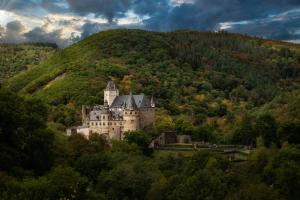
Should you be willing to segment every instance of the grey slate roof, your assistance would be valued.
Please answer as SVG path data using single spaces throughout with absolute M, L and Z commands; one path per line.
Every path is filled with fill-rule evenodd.
M 96 107 L 95 105 L 89 113 L 89 120 L 92 121 L 100 121 L 102 120 L 101 117 L 102 114 L 109 114 L 109 117 L 113 120 L 122 120 L 123 118 L 123 112 L 117 109 L 108 109 L 104 107 L 106 106 L 101 105 L 97 105 Z
M 139 95 L 132 95 L 134 102 L 137 108 L 144 108 L 151 107 L 151 101 L 143 94 Z M 111 108 L 124 107 L 129 105 L 130 101 L 130 95 L 124 95 L 120 96 L 117 96 L 111 106 Z

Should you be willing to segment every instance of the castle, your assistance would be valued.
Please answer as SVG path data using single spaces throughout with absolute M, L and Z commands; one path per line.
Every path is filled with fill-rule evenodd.
M 125 132 L 134 131 L 139 130 L 152 125 L 154 123 L 155 113 L 155 103 L 152 97 L 150 101 L 144 94 L 137 95 L 133 95 L 131 92 L 129 95 L 119 95 L 119 91 L 113 81 L 109 81 L 105 90 L 104 91 L 104 105 L 86 106 L 82 106 L 82 126 L 71 128 L 67 130 L 67 134 L 80 133 L 88 137 L 90 133 L 95 133 L 103 135 L 107 138 L 110 139 L 122 140 Z

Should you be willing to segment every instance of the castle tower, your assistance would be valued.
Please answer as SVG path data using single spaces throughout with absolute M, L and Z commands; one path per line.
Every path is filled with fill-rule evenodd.
M 110 107 L 116 97 L 119 96 L 119 91 L 116 87 L 115 83 L 113 81 L 109 81 L 105 90 L 104 91 L 104 103 L 106 100 L 108 104 Z
M 100 118 L 101 116 L 102 129 L 102 133 L 106 135 L 108 138 L 109 134 L 109 122 L 110 118 L 109 111 L 109 106 L 107 101 L 105 99 L 104 104 L 104 105 Z
M 82 105 L 82 123 L 83 125 L 87 125 L 88 120 L 89 120 L 88 116 L 89 112 L 90 111 L 88 106 Z
M 131 131 L 135 131 L 139 129 L 139 112 L 137 106 L 133 97 L 132 93 L 130 93 L 130 94 L 125 102 L 124 109 L 123 117 L 124 121 L 124 132 Z

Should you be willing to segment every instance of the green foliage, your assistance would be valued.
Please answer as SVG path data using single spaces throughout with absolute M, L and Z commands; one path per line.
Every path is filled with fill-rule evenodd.
M 158 33 L 136 30 L 112 30 L 96 34 L 53 55 L 39 64 L 42 56 L 33 63 L 31 59 L 38 52 L 44 55 L 54 50 L 49 47 L 36 45 L 35 54 L 28 49 L 23 67 L 13 68 L 20 63 L 16 57 L 8 59 L 10 72 L 5 71 L 5 76 L 23 69 L 27 62 L 38 65 L 31 67 L 6 81 L 0 93 L 0 200 L 30 199 L 34 200 L 79 199 L 150 199 L 234 199 L 284 199 L 293 200 L 299 198 L 300 182 L 299 122 L 300 118 L 299 105 L 299 46 L 226 33 L 204 33 L 189 31 L 180 31 L 169 33 Z M 68 137 L 64 135 L 65 128 L 80 123 L 80 105 L 100 104 L 104 96 L 102 91 L 109 79 L 115 80 L 122 93 L 132 92 L 154 95 L 157 107 L 155 129 L 127 133 L 124 141 L 108 141 L 96 134 L 92 135 L 89 140 L 78 134 Z M 257 148 L 248 161 L 238 163 L 230 162 L 224 155 L 201 150 L 188 156 L 182 154 L 161 156 L 148 150 L 152 137 L 166 130 L 173 130 L 180 134 L 191 134 L 194 140 L 215 143 L 225 142 L 255 146 L 257 141 Z M 21 96 L 9 91 L 19 92 Z M 18 54 L 16 48 L 12 54 Z
M 153 138 L 148 134 L 142 131 L 137 131 L 135 132 L 129 132 L 125 134 L 124 140 L 130 144 L 133 143 L 139 146 L 139 147 L 143 152 L 145 155 L 149 155 L 153 152 L 149 149 L 149 146 Z
M 44 172 L 50 168 L 52 164 L 53 158 L 52 145 L 53 147 L 53 133 L 46 128 L 47 112 L 47 108 L 40 100 L 32 99 L 26 100 L 8 91 L 1 89 L 0 92 L 0 104 L 1 110 L 0 119 L 1 117 L 0 126 L 0 147 L 1 151 L 0 156 L 0 170 L 12 170 L 16 167 L 22 167 L 26 169 L 31 170 L 39 174 Z
M 0 83 L 6 79 L 14 75 L 23 70 L 29 69 L 43 60 L 47 58 L 55 51 L 57 47 L 51 44 L 23 44 L 19 45 L 5 44 L 1 44 L 0 47 Z
M 35 67 L 29 69 L 5 82 L 4 86 L 26 95 L 33 95 L 46 100 L 51 106 L 51 112 L 50 119 L 66 126 L 75 125 L 80 122 L 79 110 L 81 105 L 98 104 L 102 102 L 103 96 L 102 92 L 108 80 L 113 79 L 119 86 L 122 94 L 131 91 L 135 93 L 144 93 L 149 96 L 154 95 L 157 105 L 171 117 L 176 127 L 164 126 L 158 126 L 165 129 L 174 128 L 181 134 L 192 134 L 192 129 L 212 121 L 218 123 L 229 115 L 238 117 L 245 111 L 269 102 L 274 98 L 299 88 L 299 46 L 253 38 L 236 34 L 221 33 L 205 33 L 189 31 L 179 31 L 168 33 L 159 33 L 137 30 L 111 30 L 96 34 L 55 54 Z M 192 126 L 180 122 L 184 117 L 187 122 L 192 122 Z M 298 108 L 298 101 L 294 101 L 294 108 Z M 294 116 L 297 109 L 290 109 Z M 219 125 L 221 130 L 228 124 Z
M 275 143 L 279 142 L 278 141 L 277 130 L 277 123 L 273 116 L 269 114 L 265 114 L 263 115 L 258 117 L 255 124 L 254 128 L 256 133 L 261 136 L 263 137 L 265 144 L 268 148 L 270 146 L 272 142 Z

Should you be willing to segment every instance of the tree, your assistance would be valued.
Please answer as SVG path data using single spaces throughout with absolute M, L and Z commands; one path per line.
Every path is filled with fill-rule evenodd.
M 257 135 L 253 127 L 253 121 L 251 117 L 247 115 L 246 115 L 244 116 L 243 116 L 242 120 L 240 123 L 236 123 L 233 128 L 232 139 L 232 143 L 236 144 L 251 145 L 255 146 L 256 139 Z
M 278 134 L 281 140 L 286 141 L 287 141 L 291 144 L 300 144 L 300 124 L 292 121 L 289 121 L 285 123 L 281 124 L 278 130 Z
M 134 132 L 129 132 L 125 134 L 124 140 L 128 142 L 130 144 L 134 143 L 134 144 L 138 145 L 145 155 L 147 155 L 151 154 L 151 149 L 150 151 L 149 146 L 150 144 L 152 139 L 150 135 L 142 131 L 136 131 Z
M 268 114 L 264 114 L 260 116 L 256 119 L 255 127 L 254 125 L 255 132 L 259 135 L 263 137 L 265 145 L 268 147 L 272 144 L 270 143 L 276 143 L 278 142 L 277 131 L 277 123 L 275 119 L 272 115 Z
M 52 131 L 47 129 L 46 125 L 47 113 L 47 107 L 39 100 L 30 98 L 24 99 L 15 94 L 4 89 L 0 89 L 0 105 L 1 109 L 0 118 L 0 169 L 5 170 L 11 170 L 17 167 L 25 168 L 26 169 L 31 170 L 40 175 L 52 167 L 53 155 L 52 149 L 54 140 Z
M 102 152 L 102 153 L 93 154 L 89 155 L 84 155 L 79 158 L 75 163 L 75 169 L 83 175 L 87 177 L 95 183 L 96 183 L 97 179 L 97 177 L 100 173 L 103 170 L 107 169 L 109 165 L 109 159 L 108 155 Z

